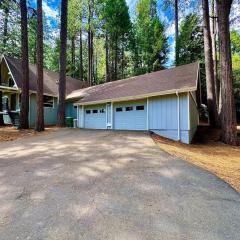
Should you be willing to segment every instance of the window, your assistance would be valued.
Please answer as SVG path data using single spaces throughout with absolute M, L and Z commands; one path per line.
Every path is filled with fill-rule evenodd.
M 77 106 L 74 106 L 74 109 L 77 109 Z
M 126 107 L 126 111 L 132 111 L 133 109 L 133 107 L 131 105 L 130 107 Z
M 44 107 L 49 108 L 53 108 L 54 106 L 54 98 L 53 97 L 44 95 L 43 97 L 44 103 Z
M 97 112 L 99 111 L 95 109 L 91 111 L 93 112 L 93 114 L 99 113 Z
M 101 113 L 105 113 L 105 109 L 101 109 L 100 112 Z
M 91 112 L 91 110 L 86 110 L 86 114 L 90 114 Z
M 144 110 L 144 105 L 140 105 L 142 106 L 136 106 L 136 110 Z
M 116 107 L 116 112 L 122 112 L 122 107 L 118 107 L 117 109 Z

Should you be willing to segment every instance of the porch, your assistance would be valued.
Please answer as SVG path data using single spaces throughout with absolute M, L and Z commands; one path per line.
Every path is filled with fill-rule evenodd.
M 0 113 L 3 117 L 4 124 L 18 126 L 19 124 L 20 102 L 20 95 L 19 90 L 13 87 L 9 87 L 1 85 L 0 86 L 0 105 L 1 103 Z

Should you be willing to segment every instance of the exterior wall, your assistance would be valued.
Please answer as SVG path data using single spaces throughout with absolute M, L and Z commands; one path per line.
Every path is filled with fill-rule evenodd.
M 135 101 L 131 101 L 114 103 L 113 106 L 113 129 L 124 130 L 147 130 L 147 100 L 145 99 L 143 100 Z M 136 110 L 137 105 L 138 106 L 144 106 L 144 110 Z M 133 111 L 126 111 L 126 107 L 133 107 Z M 118 108 L 122 108 L 122 112 L 117 112 L 116 109 Z
M 196 102 L 195 102 L 193 97 L 192 97 L 190 93 L 189 96 L 189 102 L 190 116 L 189 120 L 190 124 L 189 139 L 190 143 L 191 142 L 197 129 L 197 125 L 199 124 L 199 116 L 197 107 Z
M 113 113 L 112 119 L 113 125 L 113 129 L 132 130 L 149 130 L 164 137 L 189 144 L 191 141 L 197 128 L 198 122 L 198 111 L 193 98 L 189 93 L 181 93 L 179 96 L 179 106 L 178 103 L 178 98 L 176 94 L 154 97 L 147 99 L 136 101 L 119 102 L 111 104 Z M 103 129 L 107 129 L 107 111 L 101 118 L 96 113 L 95 118 L 90 118 L 86 116 L 86 110 L 105 108 L 106 109 L 107 104 L 99 104 L 101 105 L 79 106 L 78 109 L 78 121 L 79 127 L 86 128 Z M 133 106 L 134 110 L 129 112 L 121 112 L 117 113 L 115 108 L 120 107 L 124 108 L 128 106 Z M 144 104 L 144 111 L 136 111 L 136 106 Z M 180 126 L 180 140 L 178 134 L 178 126 Z M 178 105 L 179 109 L 180 116 L 178 116 Z
M 188 120 L 189 122 L 188 103 L 188 94 L 184 93 L 179 95 L 179 99 L 180 101 L 179 105 L 180 109 L 180 139 L 178 139 L 178 97 L 175 95 L 168 95 L 150 98 L 149 99 L 149 129 L 157 134 L 177 141 L 178 140 L 185 143 L 189 143 L 189 127 Z
M 73 106 L 73 102 L 66 102 L 65 105 L 65 111 L 66 117 L 74 117 L 72 118 L 77 119 L 77 108 Z
M 45 125 L 55 125 L 57 121 L 57 98 L 54 98 L 54 107 L 52 108 L 48 108 L 44 107 L 44 117 Z M 29 122 L 31 127 L 34 127 L 35 126 L 36 118 L 37 105 L 36 104 L 36 94 L 33 94 L 33 92 L 30 96 L 30 100 L 29 117 Z

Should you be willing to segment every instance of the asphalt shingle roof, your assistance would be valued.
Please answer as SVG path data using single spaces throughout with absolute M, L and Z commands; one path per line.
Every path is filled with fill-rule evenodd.
M 58 86 L 57 82 L 59 79 L 59 73 L 44 69 L 44 94 L 47 94 L 57 96 L 58 94 Z M 7 56 L 3 56 L 6 60 L 14 79 L 18 87 L 21 88 L 22 84 L 21 83 L 21 67 L 21 60 L 11 57 Z M 72 91 L 83 88 L 85 85 L 85 83 L 79 80 L 70 77 L 66 77 L 66 94 L 70 94 Z M 37 90 L 37 80 L 36 69 L 36 65 L 30 64 L 29 65 L 29 88 L 32 92 Z
M 73 99 L 78 100 L 79 103 L 88 103 L 99 102 L 129 99 L 136 97 L 153 96 L 163 94 L 175 93 L 177 91 L 181 92 L 188 91 L 193 91 L 197 90 L 198 73 L 199 69 L 199 65 L 198 62 L 184 65 L 170 69 L 163 70 L 146 74 L 125 79 L 94 86 L 74 91 L 66 97 L 69 99 Z

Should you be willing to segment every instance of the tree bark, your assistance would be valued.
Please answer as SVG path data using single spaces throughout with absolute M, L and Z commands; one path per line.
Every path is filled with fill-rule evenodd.
M 4 24 L 3 39 L 3 43 L 4 51 L 6 46 L 7 41 L 8 29 L 8 24 L 9 12 L 9 8 L 10 7 L 6 6 L 4 8 L 4 16 L 5 14 L 4 19 Z M 21 2 L 20 3 L 21 5 Z
M 209 116 L 209 122 L 211 127 L 213 127 L 217 126 L 218 116 L 217 106 L 216 101 L 216 97 L 214 85 L 213 61 L 212 54 L 212 44 L 210 32 L 209 15 L 209 11 L 208 0 L 202 0 L 203 16 L 203 21 L 204 39 L 204 43 L 205 63 L 206 78 L 207 96 L 207 100 Z
M 212 15 L 210 19 L 211 21 L 211 25 L 210 23 L 211 29 L 212 49 L 213 61 L 214 82 L 214 83 L 216 98 L 216 103 L 218 108 L 219 104 L 219 96 L 220 86 L 217 71 L 217 41 L 216 37 L 217 35 L 216 18 L 215 4 L 215 0 L 212 0 L 211 7 L 211 15 Z
M 108 39 L 108 35 L 106 32 L 105 37 L 105 43 L 106 49 L 105 47 L 106 53 L 106 60 L 105 58 L 106 71 L 105 82 L 109 82 L 110 78 L 109 80 L 109 46 Z
M 18 126 L 22 129 L 28 129 L 29 127 L 29 121 L 28 117 L 29 111 L 29 63 L 28 42 L 28 31 L 27 8 L 27 4 L 26 0 L 21 0 L 20 2 L 21 18 L 21 42 L 22 62 L 22 73 L 21 100 L 20 122 L 20 126 Z
M 79 50 L 80 48 L 79 52 L 80 56 L 79 55 L 80 62 L 79 71 L 80 69 L 79 76 L 81 81 L 83 81 L 83 53 L 82 38 L 82 29 L 80 29 L 80 34 L 79 38 L 80 36 L 79 40 L 80 40 L 79 42 L 80 46 Z
M 71 48 L 72 60 L 71 58 L 72 62 L 72 76 L 74 79 L 75 75 L 75 37 L 76 36 L 72 37 L 71 42 L 71 46 L 72 44 Z
M 175 58 L 176 58 L 175 60 L 177 64 L 178 62 L 179 55 L 178 53 L 178 49 L 177 42 L 179 33 L 179 29 L 178 24 L 179 20 L 178 13 L 179 3 L 178 1 L 180 0 L 175 0 L 174 8 L 175 10 L 175 56 L 176 54 Z
M 67 18 L 68 0 L 62 0 L 61 5 L 61 19 L 60 40 L 60 67 L 59 82 L 59 86 L 58 107 L 58 121 L 57 125 L 60 127 L 64 127 L 65 125 L 65 106 L 66 86 L 66 61 L 67 35 Z
M 116 33 L 115 35 L 115 52 L 114 67 L 114 80 L 117 80 L 118 78 L 118 37 Z
M 220 110 L 221 116 L 222 141 L 228 144 L 235 145 L 237 144 L 237 134 L 236 111 L 233 92 L 232 66 L 232 61 L 230 41 L 229 20 L 229 16 L 232 4 L 232 0 L 217 0 L 218 26 L 219 34 L 220 58 L 221 74 L 220 78 L 221 82 L 221 91 L 222 105 Z
M 93 34 L 92 27 L 93 9 L 93 0 L 88 0 L 88 86 L 90 86 L 92 85 L 93 75 Z
M 3 126 L 4 125 L 4 121 L 3 116 L 4 115 L 0 114 L 0 126 Z M 0 112 L 2 112 L 2 91 L 0 91 Z M 0 86 L 1 84 L 1 75 L 2 77 L 1 68 L 1 64 L 0 67 Z
M 37 0 L 37 109 L 36 128 L 35 126 L 36 131 L 41 132 L 39 131 L 44 131 L 44 115 L 43 96 L 43 29 L 42 4 L 42 0 Z

